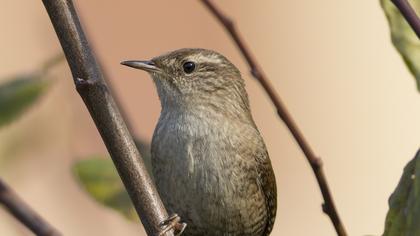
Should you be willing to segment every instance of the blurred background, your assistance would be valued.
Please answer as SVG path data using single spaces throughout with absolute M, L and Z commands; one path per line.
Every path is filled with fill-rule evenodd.
M 378 1 L 341 1 L 325 0 L 321 3 L 314 1 L 225 1 L 217 0 L 216 4 L 235 20 L 239 29 L 316 153 L 323 159 L 326 174 L 338 209 L 349 235 L 380 235 L 383 231 L 388 197 L 397 185 L 404 166 L 414 155 L 419 147 L 420 115 L 420 101 L 414 80 L 390 41 L 388 24 Z M 133 126 L 136 135 L 149 143 L 160 112 L 160 104 L 152 81 L 147 74 L 121 66 L 120 61 L 130 59 L 147 59 L 168 51 L 185 47 L 198 47 L 214 49 L 227 56 L 241 71 L 246 82 L 254 117 L 266 142 L 276 174 L 278 189 L 278 215 L 272 235 L 335 235 L 334 227 L 321 209 L 322 198 L 310 167 L 283 123 L 279 121 L 270 102 L 258 83 L 251 78 L 247 66 L 228 36 L 220 25 L 198 1 L 191 0 L 175 1 L 166 0 L 148 1 L 91 1 L 74 1 L 89 39 L 101 61 Z M 27 202 L 65 235 L 145 235 L 142 225 L 127 220 L 115 211 L 104 207 L 88 196 L 75 179 L 70 169 L 75 162 L 89 156 L 106 153 L 103 143 L 81 99 L 75 90 L 67 64 L 62 63 L 51 70 L 52 84 L 47 93 L 21 117 L 0 130 L 0 176 Z M 45 61 L 61 52 L 60 45 L 41 1 L 3 0 L 0 12 L 0 26 L 2 33 L 0 40 L 0 83 L 5 82 L 16 74 L 34 71 Z M 31 235 L 28 231 L 17 222 L 4 210 L 0 208 L 0 235 Z

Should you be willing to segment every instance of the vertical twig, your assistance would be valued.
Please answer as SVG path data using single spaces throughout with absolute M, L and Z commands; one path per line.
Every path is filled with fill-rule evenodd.
M 420 39 L 420 19 L 417 15 L 415 11 L 407 0 L 391 0 L 393 3 L 400 11 L 406 20 L 410 25 L 416 34 L 419 39 Z
M 312 168 L 324 199 L 324 203 L 322 206 L 323 212 L 329 216 L 333 224 L 338 235 L 343 236 L 347 235 L 344 226 L 341 221 L 334 203 L 325 175 L 322 166 L 321 159 L 316 156 L 289 113 L 280 98 L 264 73 L 258 65 L 247 46 L 245 45 L 244 41 L 237 31 L 232 20 L 225 15 L 209 0 L 200 0 L 214 16 L 215 16 L 228 32 L 244 57 L 251 70 L 251 74 L 258 80 L 268 95 L 276 109 L 279 116 L 284 122 L 292 134 L 301 149 L 305 155 Z
M 0 203 L 18 220 L 28 228 L 35 234 L 39 236 L 59 236 L 61 235 L 56 229 L 43 219 L 32 209 L 22 200 L 18 197 L 10 187 L 0 178 Z
M 159 235 L 162 230 L 160 226 L 161 222 L 167 219 L 168 215 L 162 203 L 150 177 L 146 170 L 143 162 L 130 134 L 110 93 L 95 59 L 92 53 L 80 24 L 78 17 L 71 0 L 42 0 L 50 18 L 59 39 L 72 73 L 77 90 L 82 98 L 92 117 L 112 158 L 118 172 L 127 190 L 148 235 Z M 173 235 L 172 230 L 164 235 Z

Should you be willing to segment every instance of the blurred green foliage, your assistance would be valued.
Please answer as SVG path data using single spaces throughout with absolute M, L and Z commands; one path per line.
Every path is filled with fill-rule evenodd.
M 73 167 L 73 172 L 77 179 L 90 196 L 100 203 L 117 211 L 130 220 L 137 220 L 138 217 L 125 188 L 110 157 L 105 157 L 95 156 L 84 160 L 78 161 Z M 137 147 L 141 153 L 142 157 L 149 172 L 151 174 L 150 146 L 135 139 Z
M 386 217 L 385 226 L 385 230 L 383 236 L 416 236 L 420 235 L 420 158 L 420 149 L 414 158 L 408 163 L 404 169 L 403 174 L 396 189 L 390 197 L 389 202 L 389 210 Z
M 0 84 L 0 127 L 5 125 L 18 118 L 23 112 L 37 101 L 43 93 L 45 93 L 51 82 L 48 78 L 48 74 L 50 69 L 64 61 L 64 55 L 60 53 L 50 58 L 45 62 L 41 64 L 39 69 L 33 72 L 25 74 L 20 74 L 13 76 L 9 79 L 6 79 L 4 83 Z
M 392 41 L 397 50 L 398 50 L 411 73 L 415 76 L 417 83 L 417 87 L 420 92 L 420 41 L 412 29 L 406 21 L 399 11 L 393 4 L 390 0 L 381 0 L 381 4 L 384 11 L 388 20 L 391 32 Z M 420 14 L 420 1 L 416 0 L 414 1 L 410 1 L 411 6 Z
M 39 73 L 31 73 L 33 74 L 23 75 L 17 76 L 11 80 L 7 82 L 0 85 L 0 127 L 19 117 L 25 110 L 36 102 L 39 98 L 46 90 L 48 88 L 49 82 L 41 79 L 42 75 Z
M 385 225 L 384 236 L 415 236 L 420 235 L 420 156 L 420 149 L 414 159 L 409 162 L 404 169 L 403 174 L 397 187 L 389 198 L 389 210 L 386 217 Z M 416 79 L 419 92 L 420 90 L 420 41 L 412 29 L 399 11 L 390 0 L 381 0 L 381 5 L 387 17 L 391 31 L 391 38 L 394 45 L 402 57 L 408 68 Z M 410 1 L 411 5 L 419 15 L 420 12 L 420 1 Z
M 133 206 L 117 172 L 110 158 L 93 157 L 89 159 L 77 162 L 73 167 L 73 173 L 78 177 L 79 181 L 84 188 L 95 200 L 104 205 L 116 210 L 132 221 L 138 218 Z

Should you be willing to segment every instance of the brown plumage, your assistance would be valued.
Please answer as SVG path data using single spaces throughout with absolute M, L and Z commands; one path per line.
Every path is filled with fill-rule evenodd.
M 276 215 L 276 186 L 274 174 L 264 142 L 252 118 L 243 80 L 237 68 L 223 56 L 213 51 L 202 49 L 181 49 L 155 58 L 150 61 L 127 61 L 122 64 L 148 71 L 155 82 L 162 106 L 161 114 L 152 141 L 152 161 L 153 173 L 158 190 L 165 205 L 170 212 L 178 214 L 188 225 L 183 235 L 270 235 Z

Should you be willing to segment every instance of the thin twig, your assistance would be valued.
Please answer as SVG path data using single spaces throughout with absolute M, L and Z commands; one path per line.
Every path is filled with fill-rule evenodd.
M 417 15 L 415 11 L 407 0 L 391 0 L 394 4 L 400 11 L 406 20 L 410 25 L 416 34 L 419 39 L 420 39 L 420 19 Z
M 259 66 L 241 37 L 235 27 L 232 20 L 222 13 L 220 9 L 215 6 L 210 0 L 201 0 L 202 2 L 208 9 L 219 21 L 223 25 L 230 35 L 242 54 L 251 69 L 251 73 L 260 83 L 268 95 L 277 110 L 278 115 L 284 122 L 292 134 L 305 155 L 313 170 L 325 202 L 322 206 L 323 210 L 330 218 L 338 235 L 343 236 L 347 235 L 344 226 L 341 221 L 334 203 L 324 172 L 323 172 L 321 159 L 316 156 L 301 132 L 300 131 L 278 95 L 266 76 Z
M 52 226 L 42 218 L 21 199 L 17 196 L 11 188 L 0 178 L 0 203 L 18 220 L 28 228 L 35 234 L 39 236 L 60 236 L 61 234 Z
M 168 215 L 162 203 L 150 177 L 146 170 L 142 159 L 113 99 L 103 78 L 102 74 L 92 53 L 80 24 L 78 17 L 71 0 L 42 0 L 50 18 L 59 39 L 72 73 L 77 90 L 82 98 L 92 117 L 113 161 L 120 176 L 128 192 L 147 233 L 154 236 L 159 235 L 162 229 L 160 223 L 167 219 Z M 174 232 L 170 231 L 164 235 L 173 235 Z

